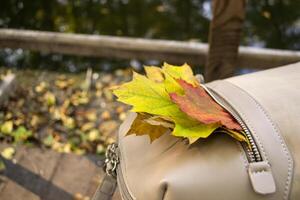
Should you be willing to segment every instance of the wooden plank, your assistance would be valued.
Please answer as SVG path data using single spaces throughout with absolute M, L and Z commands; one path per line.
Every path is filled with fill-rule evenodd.
M 95 164 L 98 159 L 103 159 L 102 157 L 91 155 L 93 156 L 79 156 L 72 154 L 61 154 L 50 150 L 46 150 L 35 148 L 18 147 L 13 160 L 5 160 L 6 170 L 1 174 L 0 200 L 17 200 L 21 199 L 32 200 L 55 200 L 59 199 L 70 200 L 76 199 L 79 200 L 88 199 L 92 197 L 103 176 L 102 168 Z M 0 144 L 0 151 L 9 146 L 6 144 Z
M 152 60 L 150 59 L 169 61 L 167 62 L 182 63 L 187 61 L 190 63 L 205 63 L 205 55 L 207 51 L 207 45 L 200 43 L 194 44 L 196 43 L 185 43 L 173 41 L 159 40 L 153 40 L 136 38 L 105 36 L 92 35 L 59 33 L 36 31 L 31 31 L 8 29 L 0 29 L 0 48 L 20 48 L 39 51 L 43 52 L 69 54 L 73 55 L 99 57 L 133 59 Z
M 92 169 L 91 167 L 90 169 L 92 174 L 94 174 L 94 176 L 90 179 L 87 191 L 86 191 L 85 195 L 89 197 L 93 197 L 99 185 L 100 185 L 103 178 L 105 174 L 102 168 L 103 163 L 104 159 L 105 158 L 101 156 L 101 157 L 93 155 L 86 156 L 93 165 Z
M 187 63 L 195 65 L 205 65 L 208 49 L 208 45 L 204 43 L 171 41 L 120 37 L 77 34 L 60 33 L 37 31 L 6 29 L 0 29 L 0 48 L 11 48 L 15 49 L 19 48 L 43 52 L 68 54 L 82 56 L 87 56 L 113 58 L 136 59 L 149 60 L 153 59 L 178 64 Z M 238 57 L 237 65 L 243 67 L 264 69 L 300 61 L 300 52 L 292 51 L 275 50 L 246 47 L 240 47 L 240 54 Z
M 26 187 L 23 187 L 24 184 L 28 184 L 30 182 L 30 178 L 26 178 L 28 177 L 28 171 L 23 168 L 19 163 L 21 162 L 24 157 L 24 153 L 23 151 L 18 149 L 15 154 L 13 160 L 5 160 L 6 169 L 2 174 L 3 177 L 5 177 L 5 184 L 0 192 L 0 199 L 3 200 L 13 200 L 22 199 L 39 200 L 39 199 L 38 195 L 34 194 L 35 193 L 28 191 Z M 6 144 L 1 144 L 1 149 L 0 147 L 1 152 L 4 148 L 10 146 Z
M 242 27 L 245 16 L 245 0 L 212 0 L 213 14 L 213 18 L 210 24 L 209 43 L 209 52 L 207 62 L 205 69 L 205 81 L 211 81 L 217 79 L 221 79 L 233 76 L 235 72 L 237 67 L 238 51 L 239 44 Z
M 15 183 L 11 182 L 5 175 L 5 173 L 6 171 L 3 172 L 1 172 L 0 175 L 1 182 L 0 183 L 0 199 L 7 200 L 9 200 L 11 195 L 10 194 L 12 190 L 10 189 L 14 187 Z M 17 151 L 13 158 L 12 162 L 17 163 L 19 162 L 23 155 L 22 151 Z M 0 143 L 0 152 L 1 152 L 6 148 L 12 146 L 6 143 Z M 18 190 L 21 194 L 24 193 L 24 189 L 20 186 L 17 186 L 17 192 Z M 3 162 L 3 158 L 0 158 L 2 160 Z M 35 198 L 34 194 L 33 197 L 34 198 Z M 7 167 L 6 168 L 7 170 Z
M 35 194 L 30 192 L 25 188 L 18 184 L 16 184 L 12 182 L 8 182 L 8 183 L 5 187 L 4 191 L 2 193 L 1 191 L 0 198 L 2 200 L 24 200 L 22 199 L 31 200 L 40 200 L 40 198 Z
M 55 169 L 61 155 L 53 151 L 45 150 L 34 148 L 29 148 L 19 147 L 15 157 L 15 161 L 11 161 L 7 160 L 5 162 L 7 166 L 4 175 L 8 180 L 7 184 L 0 194 L 0 199 L 11 199 L 9 200 L 18 199 L 28 199 L 32 200 L 39 199 L 45 199 L 46 190 L 51 189 L 56 191 L 58 195 L 64 194 L 64 196 L 71 196 L 71 195 L 51 183 L 50 180 L 53 175 Z
M 50 188 L 47 192 L 47 199 L 65 199 L 63 200 L 73 199 L 72 197 L 80 199 L 81 198 L 91 198 L 94 191 L 90 191 L 91 184 L 95 184 L 94 189 L 100 182 L 102 170 L 90 160 L 86 157 L 69 154 L 64 154 L 52 179 L 52 183 L 57 186 L 64 189 L 67 192 L 73 196 L 71 197 L 63 197 L 57 196 L 57 193 Z

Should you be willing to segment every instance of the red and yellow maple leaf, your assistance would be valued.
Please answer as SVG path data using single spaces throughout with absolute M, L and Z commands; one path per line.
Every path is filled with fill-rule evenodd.
M 241 126 L 237 123 L 235 119 L 225 110 L 212 99 L 200 85 L 193 86 L 193 85 L 179 78 L 178 83 L 183 89 L 185 93 L 184 95 L 180 95 L 176 93 L 170 93 L 171 100 L 178 105 L 181 110 L 189 116 L 197 120 L 202 123 L 207 124 L 220 124 L 229 129 L 242 130 Z

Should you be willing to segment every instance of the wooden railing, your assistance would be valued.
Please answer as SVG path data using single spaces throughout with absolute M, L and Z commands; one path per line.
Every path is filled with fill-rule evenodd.
M 149 60 L 154 59 L 173 63 L 182 63 L 186 62 L 192 64 L 201 65 L 205 64 L 208 51 L 208 45 L 203 43 L 147 39 L 109 36 L 74 34 L 38 31 L 7 29 L 0 29 L 0 48 L 25 49 L 36 51 L 52 53 L 58 53 L 82 56 L 133 59 Z M 294 51 L 282 50 L 264 49 L 249 47 L 239 47 L 238 66 L 243 67 L 264 69 L 300 61 L 300 52 Z

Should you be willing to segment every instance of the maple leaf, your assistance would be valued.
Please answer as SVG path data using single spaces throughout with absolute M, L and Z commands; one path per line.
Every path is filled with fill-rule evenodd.
M 151 80 L 155 81 L 156 82 L 163 82 L 164 80 L 164 76 L 161 70 L 161 68 L 154 66 L 144 66 L 145 72 L 146 72 L 146 76 Z
M 174 127 L 174 123 L 172 123 L 172 122 L 168 120 L 163 118 L 164 117 L 158 116 L 151 116 L 151 115 L 146 119 L 144 119 L 144 121 L 152 125 L 159 125 L 167 128 L 174 129 L 175 125 Z
M 135 112 L 143 112 L 156 115 L 169 116 L 172 114 L 177 107 L 170 99 L 168 94 L 165 89 L 163 84 L 155 82 L 149 79 L 144 76 L 134 72 L 132 81 L 124 84 L 119 87 L 112 92 L 117 96 L 119 101 L 133 106 L 132 111 Z
M 232 137 L 238 141 L 242 142 L 246 142 L 249 148 L 251 149 L 251 147 L 250 142 L 243 131 L 237 131 L 229 129 L 223 127 L 218 129 L 214 132 L 219 133 L 224 133 Z
M 170 129 L 158 124 L 156 125 L 151 124 L 145 121 L 150 118 L 151 118 L 151 116 L 142 114 L 138 114 L 134 121 L 133 122 L 130 129 L 127 133 L 127 135 L 131 135 L 134 134 L 138 136 L 143 135 L 148 135 L 150 139 L 151 144 L 153 141 L 169 131 L 170 133 Z
M 231 115 L 212 99 L 200 85 L 194 86 L 181 79 L 178 79 L 178 82 L 182 87 L 185 92 L 184 96 L 176 93 L 170 93 L 170 96 L 173 102 L 177 104 L 183 112 L 194 119 L 195 119 L 202 123 L 207 124 L 215 124 L 217 123 L 222 125 L 229 129 L 242 130 L 241 126 L 239 125 Z
M 176 125 L 171 135 L 177 136 L 189 138 L 189 137 L 198 138 L 205 138 L 209 136 L 219 125 L 216 124 L 206 125 L 195 120 L 186 115 L 184 112 L 182 112 L 176 104 L 172 102 L 166 88 L 165 82 L 159 83 L 149 79 L 146 77 L 134 72 L 132 81 L 124 84 L 119 87 L 113 91 L 118 98 L 118 100 L 122 102 L 133 106 L 132 111 L 136 112 L 141 113 L 141 112 L 160 116 L 173 122 Z
M 146 76 L 151 80 L 156 82 L 163 83 L 165 88 L 167 92 L 177 92 L 181 94 L 183 94 L 183 90 L 176 80 L 175 77 L 171 76 L 172 72 L 169 71 L 172 71 L 170 67 L 169 68 L 165 68 L 163 69 L 158 67 L 152 66 L 145 66 L 144 69 L 145 67 Z
M 199 84 L 198 80 L 194 77 L 193 71 L 189 65 L 185 64 L 181 66 L 177 66 L 171 65 L 167 63 L 164 63 L 163 67 L 161 68 L 154 66 L 145 66 L 144 69 L 145 67 L 146 76 L 151 80 L 162 83 L 163 82 L 166 89 L 168 93 L 175 92 L 182 94 L 184 92 L 181 86 L 178 84 L 177 79 L 181 79 L 195 86 Z
M 241 132 L 233 130 L 224 128 L 223 131 L 223 133 L 225 133 L 229 135 L 239 141 L 242 142 L 244 141 L 248 143 L 248 139 L 246 137 L 244 132 L 240 131 Z M 249 145 L 250 147 L 250 144 Z
M 180 137 L 188 138 L 190 144 L 201 138 L 206 138 L 216 130 L 223 130 L 218 132 L 226 133 L 239 141 L 248 141 L 243 133 L 238 123 L 232 118 L 230 114 L 215 102 L 200 85 L 198 81 L 194 76 L 191 68 L 186 64 L 179 66 L 175 66 L 164 63 L 163 67 L 145 66 L 146 77 L 134 72 L 132 81 L 124 84 L 115 88 L 113 92 L 117 96 L 119 101 L 133 106 L 132 111 L 142 113 L 143 119 L 138 118 L 129 134 L 136 132 L 137 136 L 146 134 L 150 136 L 151 141 L 159 137 L 167 129 L 173 129 L 172 135 Z M 150 133 L 155 129 L 154 133 Z
M 181 79 L 195 86 L 199 85 L 199 83 L 198 81 L 194 75 L 192 70 L 191 67 L 187 64 L 186 63 L 181 66 L 176 66 L 168 64 L 169 63 L 164 63 L 162 69 L 162 70 L 164 73 L 169 75 L 175 79 L 175 80 L 180 79 Z
M 218 124 L 211 124 L 205 125 L 207 124 L 200 123 L 197 121 L 186 117 L 184 118 L 178 118 L 174 120 L 175 124 L 175 127 L 172 133 L 173 136 L 188 138 L 190 143 L 190 144 L 194 142 L 200 138 L 206 138 L 214 132 L 219 126 Z

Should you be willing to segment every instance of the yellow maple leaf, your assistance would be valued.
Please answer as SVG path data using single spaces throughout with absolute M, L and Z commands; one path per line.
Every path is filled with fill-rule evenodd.
M 149 123 L 144 120 L 149 119 L 149 116 L 142 114 L 138 114 L 134 121 L 133 122 L 130 129 L 127 133 L 127 135 L 135 134 L 136 135 L 148 135 L 150 139 L 150 142 L 152 142 L 156 139 L 160 137 L 162 135 L 168 132 L 170 129 L 160 125 L 154 125 Z
M 146 77 L 134 72 L 132 81 L 124 84 L 115 90 L 114 89 L 114 93 L 118 98 L 118 100 L 122 102 L 133 106 L 132 111 L 140 113 L 140 112 L 144 112 L 150 114 L 165 117 L 171 120 L 176 125 L 172 133 L 174 136 L 200 138 L 206 138 L 220 125 L 216 124 L 210 125 L 206 125 L 202 124 L 195 120 L 189 117 L 179 109 L 177 105 L 171 101 L 166 87 L 165 83 L 159 83 L 149 79 Z
M 186 63 L 181 66 L 177 66 L 171 65 L 165 62 L 163 65 L 162 69 L 164 73 L 169 75 L 175 79 L 181 79 L 195 86 L 198 85 L 200 84 L 194 75 L 192 70 L 191 67 L 187 64 Z
M 165 63 L 162 68 L 151 66 L 145 66 L 146 77 L 134 72 L 132 81 L 124 84 L 116 88 L 113 92 L 118 98 L 119 101 L 133 106 L 132 111 L 139 113 L 146 113 L 150 115 L 141 115 L 134 123 L 128 134 L 133 134 L 142 135 L 146 134 L 150 136 L 151 141 L 152 141 L 165 133 L 167 128 L 173 129 L 172 134 L 173 136 L 188 138 L 190 144 L 201 138 L 206 138 L 222 125 L 220 123 L 204 124 L 190 117 L 180 110 L 180 109 L 170 98 L 170 93 L 184 94 L 185 92 L 178 81 L 180 79 L 196 87 L 201 85 L 195 77 L 189 65 L 185 64 L 181 66 L 176 66 Z M 227 134 L 238 140 L 248 142 L 245 136 L 242 132 L 225 129 L 224 128 L 222 132 Z
M 151 80 L 157 82 L 162 82 L 164 81 L 164 77 L 162 73 L 161 68 L 154 66 L 144 66 L 145 72 L 146 72 L 146 76 Z

